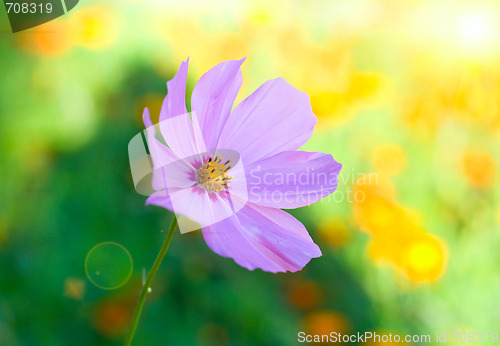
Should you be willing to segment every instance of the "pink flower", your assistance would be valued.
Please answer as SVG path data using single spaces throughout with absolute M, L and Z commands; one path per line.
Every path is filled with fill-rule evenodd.
M 182 62 L 174 78 L 167 83 L 168 93 L 162 105 L 159 128 L 167 146 L 158 140 L 147 107 L 144 112 L 144 122 L 148 130 L 148 144 L 154 167 L 153 186 L 156 190 L 145 203 L 163 207 L 200 224 L 206 244 L 217 254 L 234 259 L 236 263 L 250 270 L 257 268 L 271 272 L 297 271 L 303 268 L 312 258 L 321 256 L 321 252 L 301 222 L 282 210 L 300 207 L 314 203 L 335 191 L 341 166 L 331 155 L 319 152 L 296 151 L 311 137 L 317 120 L 311 109 L 309 97 L 280 78 L 267 81 L 232 110 L 233 104 L 242 83 L 241 59 L 222 62 L 203 75 L 194 88 L 191 99 L 192 117 L 188 115 L 185 103 L 185 95 L 188 61 Z

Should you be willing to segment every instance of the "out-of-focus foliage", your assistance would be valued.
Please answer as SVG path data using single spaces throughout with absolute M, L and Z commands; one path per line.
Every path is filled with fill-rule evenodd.
M 190 57 L 188 93 L 202 73 L 218 62 L 247 56 L 239 101 L 266 80 L 280 76 L 309 94 L 318 122 L 316 133 L 304 149 L 329 152 L 344 164 L 337 193 L 313 206 L 292 211 L 307 227 L 325 254 L 297 274 L 252 273 L 209 251 L 198 232 L 176 236 L 156 279 L 136 339 L 137 345 L 295 344 L 299 330 L 314 334 L 374 331 L 410 334 L 462 331 L 494 332 L 498 327 L 500 190 L 497 177 L 500 154 L 500 5 L 497 1 L 401 0 L 281 1 L 131 1 L 82 1 L 71 13 L 31 30 L 11 35 L 5 13 L 0 14 L 0 120 L 0 344 L 17 345 L 119 344 L 127 328 L 140 289 L 143 270 L 151 267 L 172 216 L 157 207 L 144 207 L 145 198 L 134 191 L 127 160 L 127 142 L 143 128 L 141 114 L 146 105 L 156 117 L 166 90 L 165 82 L 173 76 L 180 61 Z

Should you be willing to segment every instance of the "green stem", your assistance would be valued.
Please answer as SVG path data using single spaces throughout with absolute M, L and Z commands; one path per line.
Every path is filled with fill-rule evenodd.
M 142 288 L 139 299 L 136 309 L 134 313 L 132 324 L 130 328 L 126 339 L 124 345 L 128 346 L 131 345 L 138 324 L 148 293 L 149 293 L 151 284 L 168 249 L 172 239 L 175 230 L 177 226 L 177 220 L 175 215 L 171 225 L 164 242 L 150 272 L 147 277 L 145 282 Z

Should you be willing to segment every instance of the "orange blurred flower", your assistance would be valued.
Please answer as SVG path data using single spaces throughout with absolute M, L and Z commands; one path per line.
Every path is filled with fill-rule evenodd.
M 417 217 L 412 212 L 401 206 L 396 202 L 394 187 L 390 180 L 377 175 L 369 177 L 366 175 L 358 179 L 353 191 L 355 197 L 353 206 L 354 218 L 361 229 L 374 235 L 388 234 L 392 235 L 396 233 L 409 232 L 413 232 L 419 229 Z
M 395 192 L 394 187 L 390 181 L 386 179 L 382 179 L 377 175 L 373 176 L 365 175 L 358 179 L 353 190 L 353 194 L 355 203 L 353 205 L 354 219 L 363 231 L 373 234 L 390 233 L 391 234 L 400 230 L 401 225 L 406 225 L 407 213 L 404 208 L 399 205 L 395 202 Z
M 408 219 L 406 210 L 398 204 L 377 196 L 369 196 L 362 202 L 354 204 L 354 217 L 361 229 L 372 234 L 382 234 L 387 233 L 392 234 L 397 232 L 401 232 L 403 228 L 407 229 L 412 228 L 413 224 L 407 224 Z
M 61 19 L 56 19 L 40 26 L 34 29 L 16 34 L 19 46 L 24 50 L 28 52 L 45 56 L 50 56 L 52 57 L 61 55 L 67 52 L 71 47 L 70 37 L 71 37 L 65 20 Z
M 132 310 L 129 303 L 121 300 L 106 300 L 98 304 L 92 315 L 92 323 L 96 330 L 97 330 L 102 334 L 108 337 L 117 337 L 124 334 L 129 326 L 130 320 L 131 322 Z
M 64 296 L 65 296 L 74 300 L 80 301 L 83 297 L 85 289 L 85 281 L 82 280 L 78 278 L 73 278 L 69 277 L 65 279 L 64 284 Z
M 306 334 L 313 335 L 328 335 L 333 332 L 344 334 L 348 333 L 350 329 L 349 323 L 345 317 L 339 313 L 327 310 L 320 310 L 309 313 L 305 317 L 303 322 Z
M 304 280 L 299 280 L 292 282 L 290 287 L 288 291 L 288 299 L 291 305 L 296 308 L 303 309 L 308 309 L 316 307 L 323 301 L 324 296 L 323 291 L 320 285 L 314 281 Z
M 490 154 L 485 151 L 475 150 L 477 151 L 468 150 L 463 154 L 462 163 L 463 172 L 471 185 L 479 189 L 491 187 L 495 181 L 496 166 L 494 158 Z
M 210 322 L 198 328 L 198 345 L 218 345 L 222 346 L 230 344 L 229 333 L 224 327 L 214 323 Z
M 418 215 L 414 212 L 399 205 L 395 200 L 394 191 L 391 184 L 384 180 L 380 180 L 385 186 L 379 186 L 374 182 L 365 185 L 365 180 L 358 180 L 354 190 L 364 192 L 365 200 L 353 204 L 354 217 L 359 226 L 373 237 L 367 248 L 370 258 L 377 262 L 387 264 L 404 273 L 410 281 L 418 282 L 435 281 L 443 274 L 447 261 L 446 245 L 438 238 L 425 232 L 421 227 Z

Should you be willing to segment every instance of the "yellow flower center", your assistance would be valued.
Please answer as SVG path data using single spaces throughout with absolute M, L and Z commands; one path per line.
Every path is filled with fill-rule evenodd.
M 208 191 L 217 192 L 221 191 L 230 185 L 228 181 L 234 177 L 228 175 L 227 173 L 233 165 L 229 163 L 233 160 L 229 159 L 224 163 L 222 163 L 223 158 L 217 155 L 214 159 L 211 155 L 207 162 L 197 171 L 197 182 L 202 186 Z

